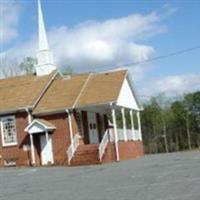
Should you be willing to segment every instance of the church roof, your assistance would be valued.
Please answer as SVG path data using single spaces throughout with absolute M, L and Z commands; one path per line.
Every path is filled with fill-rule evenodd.
M 128 70 L 117 70 L 103 73 L 91 73 L 75 75 L 68 77 L 57 76 L 58 73 L 54 71 L 50 75 L 42 76 L 29 75 L 27 76 L 22 76 L 0 80 L 0 114 L 4 114 L 26 109 L 27 108 L 32 109 L 34 115 L 41 115 L 65 111 L 66 109 L 79 108 L 94 106 L 101 104 L 107 104 L 111 103 L 116 102 L 118 98 L 124 81 L 128 76 Z
M 80 107 L 84 106 L 102 104 L 110 102 L 116 101 L 119 95 L 123 82 L 126 77 L 127 73 L 127 70 L 120 70 L 122 71 L 117 71 L 97 74 L 93 74 L 88 81 L 79 99 L 76 104 L 76 107 Z
M 55 73 L 55 71 L 49 75 L 39 77 L 34 75 L 19 76 L 11 78 L 3 79 L 0 80 L 0 113 L 6 113 L 15 111 L 29 107 L 33 107 L 39 97 L 42 93 L 45 88 L 48 84 Z
M 92 73 L 79 75 L 75 75 L 68 79 L 56 79 L 49 88 L 41 100 L 38 104 L 33 113 L 34 115 L 53 112 L 60 111 L 64 110 L 68 108 L 75 108 L 87 106 L 94 105 L 102 104 L 112 102 L 117 100 L 118 96 L 124 80 L 127 74 L 127 70 L 121 70 L 119 71 L 115 71 L 111 72 L 94 74 Z

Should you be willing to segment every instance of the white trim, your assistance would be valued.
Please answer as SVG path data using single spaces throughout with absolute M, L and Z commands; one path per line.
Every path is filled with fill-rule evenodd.
M 34 143 L 33 139 L 33 135 L 31 134 L 29 134 L 30 140 L 31 154 L 31 164 L 34 165 L 35 165 L 36 162 L 35 157 Z M 30 125 L 32 121 L 32 117 L 30 112 L 28 108 L 26 110 L 28 114 L 28 125 Z
M 57 128 L 54 126 L 48 126 L 36 119 L 35 119 L 31 122 L 32 123 L 28 125 L 24 130 L 24 131 L 29 133 L 29 129 L 33 126 L 34 126 L 35 123 L 37 123 L 43 127 L 47 130 L 52 130 Z
M 50 80 L 49 80 L 45 87 L 41 92 L 41 93 L 34 103 L 32 107 L 33 111 L 37 105 L 40 101 L 41 99 L 44 95 L 47 90 L 54 80 L 57 75 L 58 75 L 58 71 L 56 69 L 54 76 L 53 74 Z
M 14 146 L 18 145 L 17 133 L 16 118 L 14 115 L 10 115 L 10 116 L 1 117 L 0 120 L 1 132 L 2 146 L 5 147 Z M 8 119 L 11 118 L 14 120 L 15 127 L 16 141 L 17 142 L 5 143 L 4 138 L 3 124 L 2 119 Z
M 67 117 L 68 117 L 69 130 L 70 134 L 70 139 L 71 145 L 73 142 L 73 130 L 72 123 L 71 112 L 68 110 L 66 110 L 66 111 L 68 115 Z M 74 151 L 73 146 L 73 144 L 72 147 L 72 151 Z
M 91 72 L 88 76 L 88 77 L 83 86 L 81 89 L 81 90 L 74 103 L 72 107 L 72 108 L 76 108 L 75 107 L 81 96 L 83 92 L 86 87 L 88 82 L 89 82 L 90 78 L 93 74 Z
M 141 112 L 143 110 L 143 106 L 142 106 L 138 97 L 137 91 L 135 87 L 134 88 L 134 83 L 132 77 L 133 76 L 131 76 L 129 71 L 127 71 L 127 77 L 126 77 L 129 83 L 134 96 L 137 104 L 140 109 Z
M 35 160 L 35 156 L 34 145 L 33 136 L 34 135 L 30 134 L 30 138 L 31 150 L 32 166 L 33 165 L 35 165 L 36 161 Z
M 136 140 L 136 134 L 134 125 L 133 112 L 132 110 L 129 111 L 131 124 L 132 135 L 132 139 L 135 140 Z
M 127 141 L 127 133 L 126 120 L 125 112 L 125 108 L 121 108 L 122 119 L 123 123 L 123 130 L 124 140 Z
M 120 90 L 119 95 L 117 99 L 117 106 L 124 107 L 130 109 L 136 110 L 140 110 L 140 108 L 136 100 L 136 98 L 134 94 L 134 92 L 130 84 L 130 80 L 129 82 L 128 78 L 125 78 L 123 82 L 122 86 Z
M 117 161 L 119 161 L 120 160 L 119 155 L 118 139 L 117 126 L 116 115 L 115 110 L 116 109 L 112 108 L 112 112 L 113 124 L 114 128 L 115 140 L 115 148 Z
M 140 112 L 137 112 L 138 128 L 139 136 L 139 140 L 142 141 L 142 136 L 141 125 Z

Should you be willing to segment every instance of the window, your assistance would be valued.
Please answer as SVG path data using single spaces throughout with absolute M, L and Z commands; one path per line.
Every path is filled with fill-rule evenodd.
M 8 116 L 10 117 L 5 117 L 1 118 L 1 130 L 2 142 L 3 146 L 17 145 L 15 144 L 17 144 L 17 140 L 16 125 L 15 117 L 13 116 Z

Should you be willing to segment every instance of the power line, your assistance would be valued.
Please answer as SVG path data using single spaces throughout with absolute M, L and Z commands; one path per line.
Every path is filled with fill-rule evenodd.
M 155 61 L 156 60 L 164 59 L 169 57 L 173 57 L 178 55 L 185 54 L 192 51 L 199 49 L 200 49 L 200 45 L 199 45 L 185 49 L 179 50 L 174 52 L 168 53 L 168 54 L 155 57 L 143 60 L 143 61 L 136 62 L 126 63 L 128 64 L 123 64 L 119 66 L 116 66 L 110 67 L 110 69 L 118 67 L 127 67 L 129 66 L 142 64 Z

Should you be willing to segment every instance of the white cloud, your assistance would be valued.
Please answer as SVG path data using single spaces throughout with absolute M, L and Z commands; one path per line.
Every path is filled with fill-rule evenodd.
M 49 32 L 49 37 L 50 45 L 52 48 L 56 62 L 60 66 L 70 66 L 76 70 L 74 71 L 84 71 L 105 70 L 113 66 L 120 66 L 125 63 L 134 62 L 139 62 L 149 58 L 155 53 L 153 47 L 143 44 L 142 40 L 153 35 L 166 31 L 166 27 L 160 24 L 160 17 L 154 12 L 146 15 L 134 14 L 129 16 L 113 19 L 109 19 L 102 22 L 92 21 L 88 21 L 71 28 L 64 26 L 51 28 Z M 36 54 L 37 43 L 36 36 L 29 41 L 25 42 L 25 43 L 7 50 L 0 55 L 2 60 L 5 62 L 10 62 L 10 60 L 19 60 L 26 56 L 35 56 Z M 137 70 L 136 71 L 142 72 L 142 70 Z
M 0 1 L 0 46 L 9 42 L 13 39 L 17 37 L 18 33 L 17 31 L 17 27 L 19 22 L 20 10 L 20 5 L 15 2 L 11 0 Z
M 141 96 L 150 96 L 155 95 L 160 93 L 164 93 L 168 96 L 178 96 L 183 94 L 184 93 L 200 90 L 200 74 L 183 74 L 179 75 L 169 76 L 156 80 L 153 80 L 149 81 L 148 86 L 145 86 L 145 89 L 141 92 Z

